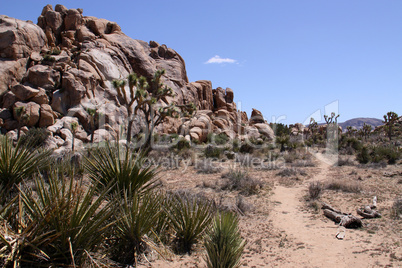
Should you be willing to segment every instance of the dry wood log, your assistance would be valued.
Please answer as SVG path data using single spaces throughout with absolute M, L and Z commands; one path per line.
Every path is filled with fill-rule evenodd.
M 357 214 L 358 214 L 364 218 L 368 219 L 373 218 L 380 218 L 381 216 L 381 214 L 374 210 L 371 209 L 376 207 L 375 206 L 371 206 L 367 205 L 369 206 L 364 207 L 364 209 L 357 209 Z
M 346 228 L 357 228 L 362 227 L 362 221 L 358 218 L 352 215 L 350 215 L 340 214 L 328 209 L 324 209 L 324 215 L 335 222 L 340 224 L 340 226 L 344 226 Z
M 323 202 L 322 205 L 321 209 L 326 210 L 324 209 L 328 209 L 332 211 L 338 213 L 336 214 L 341 214 L 348 215 L 346 214 L 341 212 L 341 211 L 334 208 L 328 204 L 327 204 Z

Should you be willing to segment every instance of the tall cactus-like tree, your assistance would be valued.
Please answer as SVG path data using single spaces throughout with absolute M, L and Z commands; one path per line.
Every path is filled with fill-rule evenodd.
M 361 130 L 363 134 L 365 140 L 367 141 L 367 140 L 370 135 L 372 130 L 372 126 L 368 124 L 364 123 L 362 128 Z
M 324 120 L 325 120 L 327 125 L 333 124 L 337 124 L 337 120 L 340 115 L 336 115 L 333 111 L 331 114 L 331 116 L 325 115 L 324 116 Z
M 195 106 L 191 103 L 189 104 L 179 105 L 175 103 L 169 103 L 167 98 L 175 96 L 173 90 L 162 83 L 160 78 L 165 74 L 165 70 L 159 70 L 154 75 L 153 79 L 148 83 L 147 79 L 134 73 L 130 74 L 127 78 L 129 91 L 130 95 L 128 97 L 125 88 L 127 82 L 124 80 L 114 80 L 113 84 L 123 105 L 127 108 L 128 113 L 127 138 L 127 142 L 131 143 L 131 136 L 132 126 L 136 116 L 140 115 L 140 111 L 144 116 L 146 127 L 146 136 L 145 145 L 146 147 L 150 146 L 152 135 L 156 126 L 164 122 L 165 118 L 168 117 L 191 116 L 195 110 Z M 156 109 L 156 104 L 162 102 L 166 105 L 159 105 Z
M 384 119 L 385 129 L 387 133 L 389 140 L 391 141 L 393 133 L 393 127 L 396 122 L 398 119 L 398 114 L 394 112 L 390 111 L 392 112 L 389 112 L 385 115 L 383 117 Z

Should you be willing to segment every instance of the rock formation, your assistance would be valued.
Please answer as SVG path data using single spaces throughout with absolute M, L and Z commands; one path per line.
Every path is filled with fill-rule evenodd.
M 43 9 L 36 25 L 31 22 L 0 16 L 0 108 L 0 126 L 3 133 L 13 131 L 22 123 L 28 127 L 47 127 L 53 135 L 51 145 L 56 148 L 61 145 L 60 138 L 67 144 L 72 138 L 68 123 L 75 119 L 79 124 L 79 130 L 76 138 L 87 143 L 93 134 L 96 141 L 112 139 L 121 134 L 121 126 L 126 126 L 127 109 L 121 106 L 116 92 L 111 83 L 114 79 L 126 78 L 132 71 L 150 80 L 157 70 L 166 69 L 162 82 L 174 90 L 175 97 L 167 101 L 171 103 L 182 104 L 195 103 L 197 110 L 195 116 L 189 119 L 179 119 L 169 118 L 157 131 L 164 133 L 178 133 L 189 139 L 200 142 L 205 141 L 209 132 L 224 133 L 230 137 L 243 139 L 249 137 L 257 138 L 261 135 L 273 140 L 274 134 L 258 110 L 253 110 L 252 119 L 249 123 L 246 113 L 237 110 L 232 89 L 212 88 L 211 82 L 204 80 L 193 82 L 188 81 L 184 60 L 176 51 L 154 41 L 147 42 L 132 39 L 124 34 L 116 23 L 107 20 L 83 15 L 83 9 L 68 9 L 61 5 L 47 5 Z M 137 120 L 132 133 L 139 133 L 141 129 L 141 119 Z M 88 113 L 89 109 L 94 109 L 98 112 L 96 120 Z M 26 116 L 23 120 L 16 110 L 23 110 Z

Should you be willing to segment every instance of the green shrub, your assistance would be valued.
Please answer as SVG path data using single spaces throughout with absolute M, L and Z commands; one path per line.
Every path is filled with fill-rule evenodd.
M 356 157 L 357 160 L 362 164 L 366 164 L 371 161 L 371 158 L 369 152 L 369 148 L 368 150 L 367 146 L 364 146 L 358 153 Z
M 212 145 L 209 145 L 205 148 L 204 153 L 205 157 L 212 158 L 220 158 L 223 151 L 223 149 Z
M 342 191 L 342 192 L 353 193 L 360 193 L 362 189 L 361 184 L 355 181 L 337 180 L 332 180 L 327 183 L 325 188 L 329 190 Z
M 109 218 L 112 214 L 112 202 L 105 203 L 106 192 L 96 194 L 94 188 L 90 187 L 86 190 L 81 189 L 82 185 L 76 184 L 74 178 L 65 180 L 57 171 L 49 175 L 46 183 L 43 177 L 36 177 L 35 182 L 35 194 L 29 188 L 21 191 L 20 198 L 14 199 L 13 203 L 9 208 L 16 208 L 18 212 L 11 215 L 17 220 L 5 219 L 10 223 L 17 221 L 17 225 L 9 224 L 8 235 L 19 241 L 17 248 L 13 245 L 0 235 L 2 244 L 11 249 L 7 255 L 7 260 L 14 263 L 4 264 L 5 267 L 19 263 L 24 267 L 34 267 L 67 266 L 77 266 L 82 267 L 88 256 L 88 252 L 94 252 L 104 239 L 103 235 L 110 226 Z
M 225 268 L 240 267 L 241 264 L 240 260 L 246 243 L 242 238 L 238 226 L 239 218 L 231 212 L 223 212 L 215 217 L 213 224 L 205 239 L 204 244 L 207 253 L 205 260 L 208 268 Z
M 187 140 L 183 138 L 179 140 L 175 146 L 176 149 L 180 151 L 191 148 L 190 142 Z
M 54 62 L 56 61 L 56 58 L 48 54 L 45 54 L 43 57 L 43 61 Z
M 61 50 L 57 48 L 53 48 L 55 49 L 51 49 L 53 50 L 49 53 L 52 55 L 60 55 L 61 54 Z
M 202 202 L 194 198 L 190 198 L 187 195 L 181 196 L 177 195 L 172 195 L 167 209 L 167 216 L 169 219 L 169 223 L 174 233 L 174 248 L 177 253 L 190 253 L 193 245 L 196 244 L 201 236 L 210 224 L 212 217 L 212 203 L 207 201 Z
M 151 190 L 157 186 L 156 182 L 157 168 L 150 167 L 143 167 L 146 161 L 145 157 L 141 153 L 136 154 L 128 148 L 123 148 L 118 145 L 112 145 L 106 142 L 106 146 L 94 148 L 91 152 L 91 156 L 85 158 L 84 167 L 87 172 L 89 177 L 100 191 L 110 187 L 113 194 L 117 192 L 123 194 L 123 190 L 129 190 L 135 192 L 145 192 Z
M 30 178 L 37 172 L 48 164 L 50 153 L 50 151 L 32 151 L 23 146 L 19 141 L 15 147 L 14 147 L 11 140 L 4 136 L 0 136 L 0 192 L 2 189 L 5 193 L 12 194 L 16 190 L 16 186 L 21 182 Z M 0 202 L 6 201 L 5 200 L 1 200 Z
M 247 143 L 244 143 L 240 146 L 239 151 L 241 153 L 248 154 L 252 154 L 254 150 L 254 146 L 253 146 L 250 144 L 246 142 Z
M 38 148 L 44 146 L 45 144 L 46 139 L 50 136 L 50 132 L 45 128 L 30 128 L 26 134 L 21 136 L 20 139 L 20 143 L 25 146 L 27 147 L 34 148 Z
M 400 159 L 400 153 L 397 148 L 389 146 L 377 146 L 375 147 L 374 147 L 371 153 L 371 158 L 372 162 L 377 163 L 381 162 L 385 160 L 390 164 L 395 164 L 398 159 Z
M 162 200 L 160 196 L 154 193 L 148 193 L 141 196 L 136 193 L 131 193 L 125 190 L 123 198 L 119 200 L 120 196 L 115 197 L 118 201 L 115 213 L 117 220 L 115 224 L 115 243 L 111 246 L 113 259 L 125 264 L 133 264 L 137 261 L 135 257 L 144 252 L 148 248 L 146 237 L 152 234 L 152 230 L 157 224 L 162 210 L 160 205 L 161 205 Z

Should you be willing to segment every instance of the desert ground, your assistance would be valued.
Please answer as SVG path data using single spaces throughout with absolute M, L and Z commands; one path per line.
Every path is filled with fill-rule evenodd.
M 402 169 L 400 165 L 389 165 L 385 167 L 374 165 L 358 165 L 352 161 L 349 165 L 340 166 L 334 165 L 328 155 L 319 150 L 304 154 L 305 160 L 292 160 L 278 168 L 260 169 L 256 167 L 247 168 L 249 177 L 263 183 L 258 193 L 249 195 L 235 191 L 223 190 L 222 184 L 225 180 L 222 175 L 239 164 L 232 160 L 214 163 L 224 168 L 213 174 L 204 174 L 193 166 L 176 169 L 168 169 L 161 172 L 160 176 L 166 189 L 174 191 L 182 191 L 214 200 L 219 207 L 237 211 L 240 216 L 240 227 L 242 235 L 247 243 L 242 259 L 242 267 L 402 267 L 402 221 L 392 217 L 391 206 L 402 191 Z M 357 216 L 356 209 L 372 203 L 374 195 L 378 199 L 377 210 L 382 214 L 381 218 L 363 220 L 363 227 L 358 229 L 345 229 L 324 216 L 321 209 L 322 201 L 340 210 Z M 191 255 L 178 256 L 171 254 L 166 250 L 163 258 L 158 254 L 151 254 L 147 260 L 141 262 L 141 267 L 205 267 L 203 246 L 199 244 Z M 320 182 L 323 188 L 321 196 L 315 200 L 309 200 L 309 185 L 313 182 Z M 330 184 L 336 182 L 342 186 L 337 190 L 328 189 Z M 345 236 L 343 240 L 336 239 L 336 234 L 340 231 L 345 231 Z

